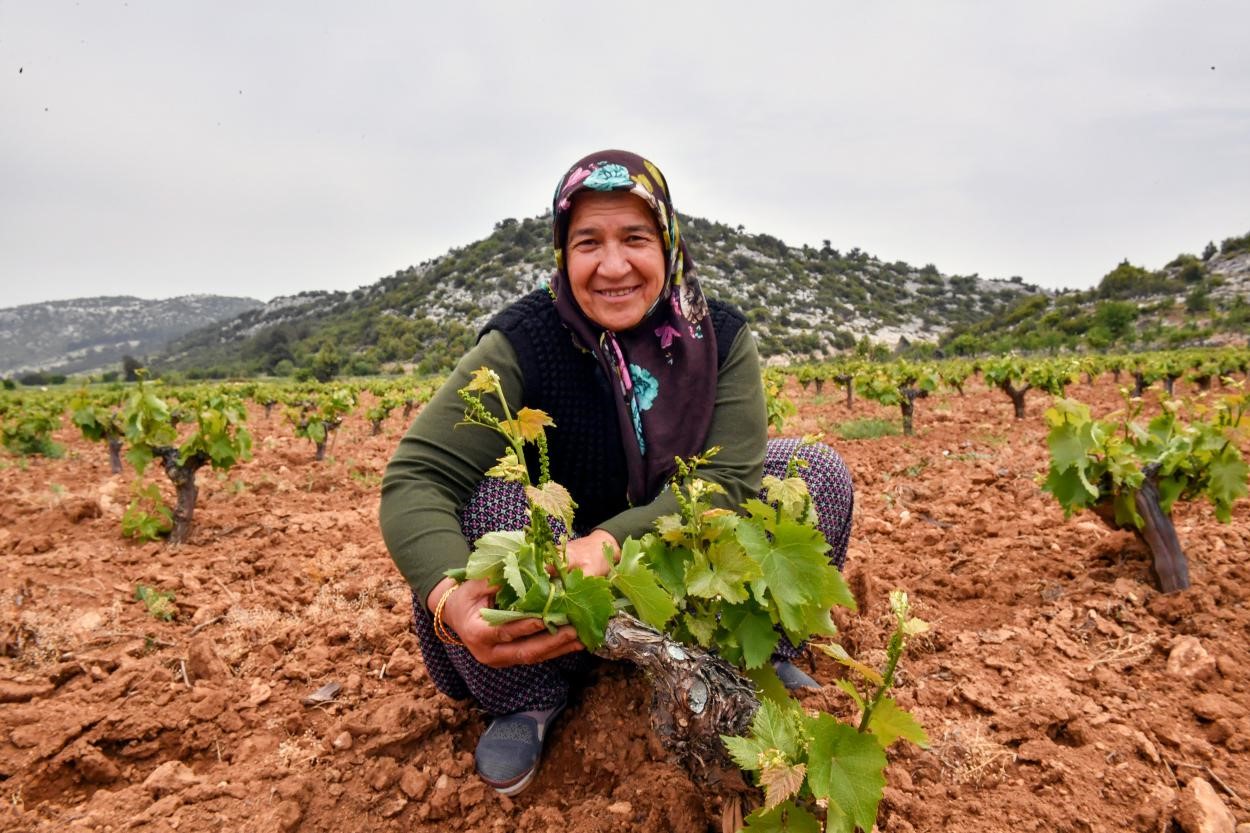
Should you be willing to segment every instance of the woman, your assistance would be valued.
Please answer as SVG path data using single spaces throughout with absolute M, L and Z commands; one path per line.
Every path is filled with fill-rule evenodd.
M 730 306 L 703 298 L 663 176 L 652 163 L 633 153 L 609 149 L 577 161 L 561 179 L 552 202 L 556 270 L 548 288 L 534 291 L 495 316 L 403 439 L 383 480 L 381 522 L 387 547 L 414 591 L 414 621 L 428 672 L 438 688 L 455 699 L 474 698 L 494 719 L 480 740 L 475 758 L 482 779 L 508 796 L 523 790 L 536 772 L 546 728 L 566 703 L 570 680 L 589 660 L 571 625 L 550 634 L 536 618 L 490 627 L 478 614 L 494 597 L 486 582 L 445 579 L 445 570 L 465 566 L 471 542 L 490 530 L 523 528 L 529 517 L 519 489 L 483 477 L 503 450 L 496 434 L 458 425 L 465 407 L 456 393 L 482 365 L 497 371 L 510 406 L 543 409 L 556 423 L 548 432 L 552 479 L 568 488 L 578 507 L 566 557 L 587 574 L 607 574 L 606 552 L 618 555 L 621 540 L 648 532 L 657 517 L 678 511 L 666 482 L 674 470 L 673 460 L 720 446 L 722 450 L 699 474 L 725 487 L 724 505 L 737 506 L 758 492 L 763 472 L 781 473 L 795 441 L 767 442 L 765 404 L 756 347 L 742 315 Z M 804 470 L 838 566 L 845 557 L 852 501 L 849 476 L 837 455 L 825 448 L 808 454 L 814 463 Z M 780 656 L 778 671 L 789 685 L 815 684 Z

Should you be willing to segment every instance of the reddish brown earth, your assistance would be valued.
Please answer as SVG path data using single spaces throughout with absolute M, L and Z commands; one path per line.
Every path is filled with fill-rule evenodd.
M 381 471 L 404 426 L 394 416 L 381 437 L 370 437 L 363 416 L 348 420 L 324 464 L 278 420 L 252 412 L 256 459 L 227 475 L 204 472 L 191 541 L 179 547 L 123 540 L 118 529 L 131 475 L 109 476 L 105 449 L 60 432 L 69 454 L 61 460 L 0 458 L 0 794 L 0 830 L 172 831 L 704 831 L 717 824 L 648 732 L 648 684 L 629 668 L 604 665 L 553 730 L 543 769 L 529 791 L 510 801 L 480 784 L 470 758 L 483 722 L 476 710 L 435 693 L 408 629 L 409 597 L 380 540 L 375 520 Z M 1030 394 L 1028 419 L 1014 422 L 1007 398 L 972 383 L 967 398 L 944 394 L 918 403 L 917 436 L 835 442 L 856 477 L 857 501 L 849 571 L 862 603 L 859 614 L 838 615 L 845 645 L 862 656 L 879 659 L 889 625 L 885 594 L 903 587 L 933 629 L 904 660 L 897 697 L 926 725 L 931 748 L 895 750 L 878 824 L 885 831 L 1084 831 L 1228 829 L 1250 820 L 1250 560 L 1250 502 L 1239 502 L 1231 525 L 1218 525 L 1207 505 L 1179 506 L 1174 518 L 1191 563 L 1193 588 L 1167 598 L 1156 592 L 1145 547 L 1130 534 L 1110 531 L 1089 515 L 1068 519 L 1035 482 L 1046 463 L 1041 395 Z M 851 417 L 894 414 L 869 402 L 848 411 L 837 392 L 800 394 L 801 410 L 790 431 L 831 430 Z M 821 654 L 808 666 L 824 685 L 805 704 L 846 713 L 836 666 Z M 178 617 L 169 623 L 154 620 L 133 596 L 136 583 L 176 591 Z M 1071 391 L 1105 413 L 1118 401 L 1109 381 Z M 308 707 L 301 700 L 329 681 L 343 685 L 336 700 Z

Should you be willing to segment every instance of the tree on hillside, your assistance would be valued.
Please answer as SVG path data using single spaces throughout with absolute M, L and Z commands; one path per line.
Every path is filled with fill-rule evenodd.
M 139 380 L 139 371 L 144 370 L 144 365 L 137 359 L 129 355 L 124 355 L 122 359 L 122 371 L 125 382 L 134 382 Z

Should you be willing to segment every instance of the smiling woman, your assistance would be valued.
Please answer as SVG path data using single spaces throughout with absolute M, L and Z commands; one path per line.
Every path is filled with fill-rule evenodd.
M 466 566 L 470 543 L 488 532 L 522 528 L 529 520 L 527 500 L 518 485 L 485 477 L 502 450 L 496 435 L 463 424 L 465 405 L 457 393 L 482 366 L 494 370 L 507 403 L 544 411 L 555 423 L 547 432 L 551 479 L 567 488 L 577 508 L 564 554 L 571 570 L 604 576 L 626 536 L 641 537 L 661 515 L 676 513 L 677 499 L 665 486 L 680 459 L 721 447 L 699 475 L 724 489 L 719 505 L 735 508 L 759 493 L 763 474 L 781 475 L 797 441 L 767 441 L 767 418 L 756 343 L 740 311 L 703 296 L 665 180 L 654 164 L 633 153 L 611 149 L 586 156 L 562 175 L 553 199 L 553 245 L 556 267 L 548 286 L 528 294 L 495 316 L 442 388 L 415 420 L 387 469 L 382 488 L 381 527 L 392 557 L 414 590 L 414 625 L 431 680 L 453 699 L 471 698 L 495 718 L 479 742 L 475 759 L 483 780 L 509 796 L 526 787 L 537 769 L 546 729 L 567 701 L 570 682 L 591 663 L 571 626 L 549 633 L 538 618 L 491 626 L 481 616 L 494 602 L 494 589 L 483 580 L 453 581 L 445 572 Z M 836 453 L 822 447 L 805 452 L 811 463 L 804 471 L 835 564 L 845 559 L 852 499 L 849 475 Z M 776 658 L 783 681 L 811 683 L 787 661 L 796 654 L 784 641 Z

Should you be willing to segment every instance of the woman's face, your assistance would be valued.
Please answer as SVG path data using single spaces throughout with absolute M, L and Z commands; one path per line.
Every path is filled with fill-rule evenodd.
M 665 282 L 666 264 L 660 235 L 653 215 L 641 198 L 629 193 L 584 191 L 574 196 L 565 250 L 565 264 L 574 298 L 588 318 L 608 330 L 615 332 L 629 329 L 638 324 L 660 294 Z

